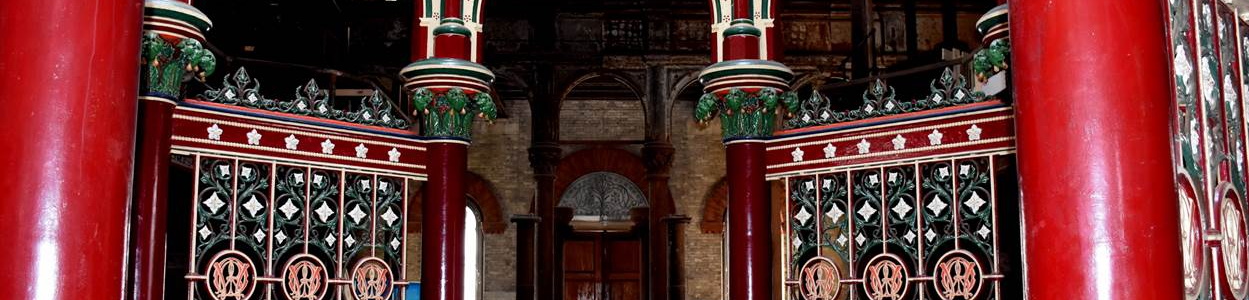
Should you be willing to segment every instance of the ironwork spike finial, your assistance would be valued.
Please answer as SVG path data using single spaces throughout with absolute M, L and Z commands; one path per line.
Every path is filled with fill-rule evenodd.
M 330 100 L 328 92 L 320 88 L 316 81 L 311 79 L 305 84 L 295 88 L 295 97 L 289 101 L 280 101 L 264 97 L 259 91 L 260 83 L 247 72 L 245 68 L 241 67 L 231 74 L 223 76 L 221 88 L 210 88 L 199 95 L 200 100 L 217 103 L 235 105 L 283 113 L 289 113 L 366 125 L 400 129 L 408 129 L 409 120 L 396 113 L 393 105 L 380 91 L 374 90 L 372 94 L 360 100 L 360 108 L 353 112 L 347 112 L 334 108 Z

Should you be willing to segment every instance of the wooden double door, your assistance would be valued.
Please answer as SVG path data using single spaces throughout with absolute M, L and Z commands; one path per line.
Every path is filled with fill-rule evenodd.
M 563 240 L 564 300 L 640 300 L 643 296 L 643 245 L 640 238 L 633 234 L 613 233 L 574 233 Z

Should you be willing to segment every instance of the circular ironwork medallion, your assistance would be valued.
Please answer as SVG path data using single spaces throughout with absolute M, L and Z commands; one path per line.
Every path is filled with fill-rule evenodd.
M 1183 269 L 1183 285 L 1185 289 L 1186 299 L 1196 299 L 1205 288 L 1207 279 L 1207 263 L 1204 248 L 1204 220 L 1201 208 L 1198 203 L 1195 191 L 1187 175 L 1181 175 L 1179 179 L 1179 195 L 1181 242 Z
M 321 299 L 328 289 L 328 275 L 327 270 L 322 262 L 317 257 L 307 254 L 301 254 L 293 257 L 289 260 L 283 269 L 282 284 L 282 290 L 288 299 L 295 300 L 312 300 Z
M 353 269 L 352 274 L 351 290 L 358 300 L 384 300 L 388 298 L 392 283 L 392 280 L 388 265 L 380 259 L 375 257 L 362 259 Z
M 241 252 L 232 250 L 225 250 L 213 256 L 209 263 L 205 274 L 207 275 L 206 286 L 209 295 L 215 300 L 242 300 L 250 298 L 256 287 L 256 270 L 250 258 Z
M 972 253 L 964 250 L 955 250 L 942 255 L 933 271 L 933 286 L 940 298 L 944 300 L 965 300 L 976 299 L 983 286 L 983 274 L 977 259 Z
M 870 260 L 865 271 L 863 282 L 863 287 L 866 294 L 870 299 L 877 300 L 900 300 L 906 295 L 909 288 L 909 274 L 907 269 L 901 258 L 895 255 L 886 253 L 878 255 Z
M 1224 196 L 1220 209 L 1220 224 L 1223 235 L 1221 246 L 1222 257 L 1224 262 L 1224 280 L 1229 290 L 1236 299 L 1245 299 L 1246 293 L 1249 289 L 1249 285 L 1246 281 L 1247 267 L 1246 258 L 1247 254 L 1246 239 L 1247 234 L 1243 211 L 1235 190 L 1228 184 L 1222 191 Z
M 841 280 L 838 267 L 828 258 L 817 256 L 807 261 L 800 270 L 798 287 L 803 300 L 834 300 L 838 295 L 841 285 Z

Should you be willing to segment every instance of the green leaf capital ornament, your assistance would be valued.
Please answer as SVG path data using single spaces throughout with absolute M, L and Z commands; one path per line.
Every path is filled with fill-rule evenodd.
M 420 88 L 413 91 L 411 95 L 415 111 L 423 115 L 421 133 L 427 137 L 447 137 L 467 140 L 471 139 L 472 124 L 474 118 L 481 118 L 489 122 L 493 122 L 497 116 L 496 106 L 488 93 L 476 93 L 470 95 L 460 88 L 454 88 L 441 92 L 436 92 L 430 89 Z

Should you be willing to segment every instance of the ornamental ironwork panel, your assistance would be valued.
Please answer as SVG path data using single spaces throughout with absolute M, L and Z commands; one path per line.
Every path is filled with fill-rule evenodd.
M 582 176 L 573 181 L 562 196 L 558 206 L 574 209 L 574 217 L 583 216 L 596 217 L 603 221 L 616 221 L 629 220 L 631 216 L 631 209 L 648 206 L 646 198 L 640 189 L 631 181 L 627 178 L 618 174 L 609 172 L 594 172 Z
M 188 286 L 187 300 L 287 299 L 294 300 L 339 299 L 402 299 L 408 282 L 404 270 L 406 259 L 404 255 L 408 178 L 312 165 L 242 159 L 231 157 L 192 153 L 194 170 L 191 250 L 188 272 L 184 277 Z
M 1245 77 L 1244 53 L 1249 50 L 1249 31 L 1242 29 L 1247 25 L 1237 20 L 1235 10 L 1218 1 L 1190 1 L 1168 0 L 1170 51 L 1174 78 L 1173 135 L 1172 145 L 1178 193 L 1182 250 L 1184 257 L 1182 280 L 1188 299 L 1244 299 L 1249 293 L 1249 285 L 1245 277 L 1249 266 L 1246 262 L 1246 236 L 1245 215 L 1246 177 L 1244 95 L 1249 84 Z
M 965 155 L 949 159 L 926 160 L 860 167 L 786 178 L 785 183 L 788 199 L 786 209 L 782 277 L 784 299 L 940 299 L 955 300 L 1013 298 L 1002 288 L 1004 261 L 999 255 L 999 230 L 1002 226 L 999 216 L 997 178 L 1001 169 L 997 161 L 1014 160 L 1011 154 Z

